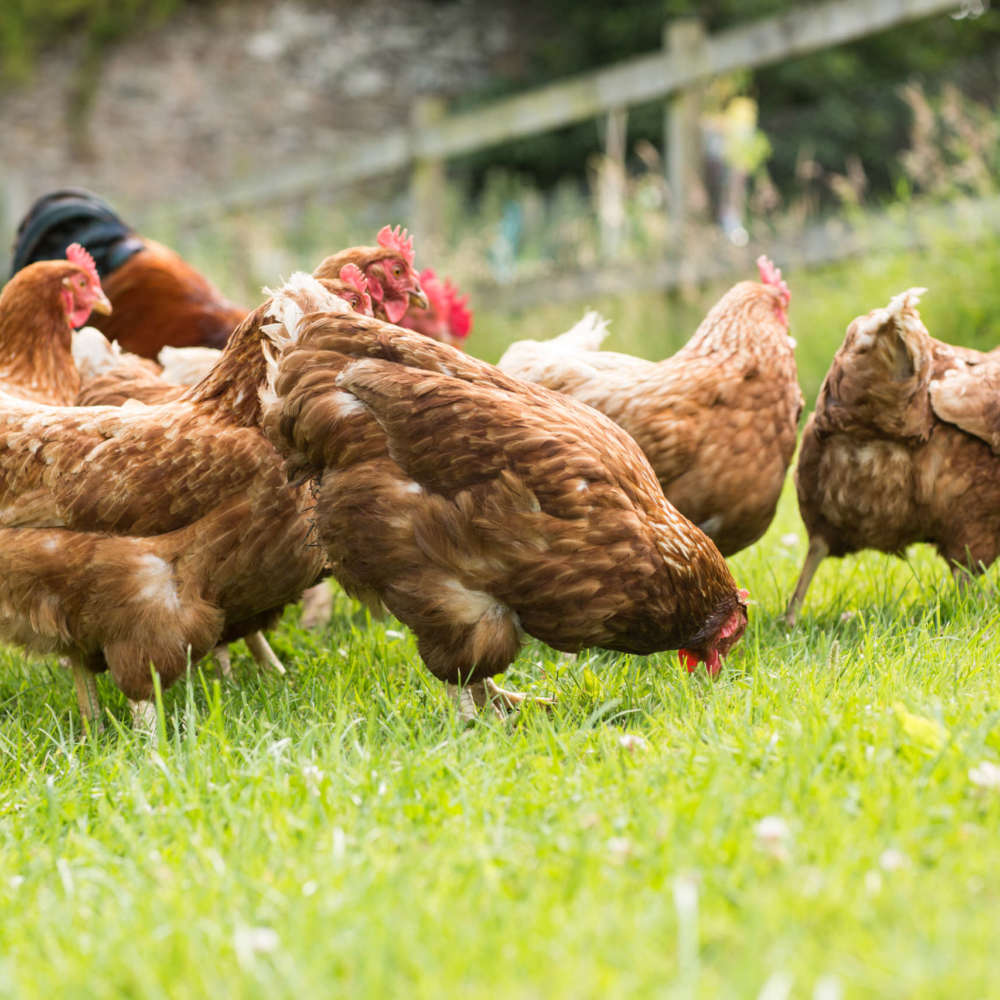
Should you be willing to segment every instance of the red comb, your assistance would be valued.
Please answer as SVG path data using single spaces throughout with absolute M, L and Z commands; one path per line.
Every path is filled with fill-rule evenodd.
M 365 294 L 368 290 L 366 280 L 364 275 L 358 266 L 352 263 L 348 263 L 339 271 L 339 278 L 360 293 Z
M 407 231 L 398 226 L 394 229 L 387 224 L 378 232 L 377 241 L 380 246 L 398 251 L 406 262 L 412 267 L 414 258 L 413 242 Z
M 439 279 L 432 268 L 425 268 L 419 275 L 420 284 L 427 296 L 433 312 L 438 319 L 447 323 L 449 334 L 458 339 L 463 339 L 469 335 L 472 323 L 472 315 L 467 306 L 468 296 L 459 296 L 457 290 L 449 279 Z
M 466 338 L 471 330 L 472 320 L 472 314 L 468 307 L 468 296 L 459 296 L 456 289 L 446 279 L 445 286 L 451 298 L 449 313 L 449 325 L 452 335 L 459 338 Z
M 432 312 L 438 317 L 443 318 L 448 309 L 448 302 L 445 289 L 432 268 L 424 268 L 418 276 L 421 287 L 426 295 Z
M 68 246 L 66 250 L 66 257 L 69 262 L 83 269 L 89 273 L 95 282 L 99 283 L 99 277 L 96 265 L 92 256 L 83 246 L 77 243 L 73 243 Z
M 786 283 L 782 278 L 781 270 L 775 266 L 766 255 L 761 255 L 756 261 L 762 283 L 776 287 L 781 294 L 786 309 L 790 301 L 790 291 Z

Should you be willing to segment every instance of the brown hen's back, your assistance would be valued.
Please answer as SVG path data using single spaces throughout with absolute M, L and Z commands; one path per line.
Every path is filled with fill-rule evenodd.
M 709 654 L 719 648 L 718 633 L 730 621 L 745 626 L 745 607 L 724 561 L 711 541 L 667 503 L 645 458 L 627 434 L 598 413 L 567 398 L 513 378 L 450 347 L 394 327 L 332 311 L 300 318 L 291 309 L 284 318 L 287 342 L 272 372 L 273 395 L 265 403 L 265 427 L 296 468 L 318 476 L 317 526 L 335 575 L 354 594 L 378 597 L 416 633 L 424 662 L 437 677 L 451 682 L 472 681 L 503 671 L 518 652 L 521 629 L 564 651 L 593 646 L 644 653 L 684 646 Z M 338 309 L 315 288 L 315 309 Z
M 259 391 L 264 381 L 263 330 L 269 308 L 266 302 L 239 327 L 211 374 L 176 401 L 157 407 L 43 407 L 4 397 L 0 403 L 0 638 L 72 657 L 77 678 L 107 668 L 131 700 L 148 700 L 152 689 L 151 662 L 166 686 L 210 648 L 263 629 L 323 573 L 324 559 L 312 538 L 308 489 L 289 485 L 281 458 L 259 430 Z
M 111 315 L 94 324 L 111 340 L 117 341 L 123 349 L 147 358 L 155 358 L 164 346 L 207 346 L 221 349 L 247 313 L 246 309 L 232 303 L 209 281 L 175 252 L 152 240 L 143 238 L 144 247 L 104 278 L 104 286 L 115 310 Z
M 802 400 L 785 312 L 788 291 L 782 284 L 743 282 L 731 289 L 711 310 L 688 344 L 672 357 L 657 363 L 597 349 L 605 331 L 586 321 L 554 341 L 514 343 L 498 364 L 503 370 L 567 394 L 601 411 L 630 433 L 645 453 L 668 499 L 714 540 L 724 555 L 735 553 L 760 538 L 771 522 L 794 449 Z
M 922 289 L 911 289 L 851 324 L 822 385 L 816 407 L 804 431 L 796 479 L 799 507 L 810 538 L 809 554 L 785 616 L 793 623 L 815 570 L 825 555 L 841 556 L 867 548 L 898 554 L 913 542 L 931 542 L 954 571 L 982 572 L 1000 554 L 1000 460 L 991 449 L 997 434 L 995 396 L 1000 364 L 987 356 L 952 347 L 930 337 L 916 309 Z

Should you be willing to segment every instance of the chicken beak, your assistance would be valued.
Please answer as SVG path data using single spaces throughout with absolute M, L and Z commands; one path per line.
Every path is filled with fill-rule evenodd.
M 103 290 L 99 290 L 92 304 L 92 311 L 104 315 L 109 315 L 113 312 L 111 304 Z
M 411 304 L 425 310 L 430 309 L 429 299 L 422 289 L 418 288 L 409 292 L 409 300 Z

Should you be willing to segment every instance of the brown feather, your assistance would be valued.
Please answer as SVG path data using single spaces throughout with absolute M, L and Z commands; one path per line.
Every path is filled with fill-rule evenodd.
M 265 368 L 262 348 L 266 303 L 239 326 L 211 377 L 170 404 L 148 407 L 51 407 L 0 397 L 0 638 L 35 649 L 63 653 L 93 667 L 107 665 L 119 686 L 133 699 L 149 698 L 152 663 L 166 685 L 217 643 L 255 631 L 322 574 L 325 559 L 313 540 L 308 513 L 312 501 L 307 488 L 288 485 L 281 459 L 256 426 Z
M 888 306 L 853 320 L 823 382 L 815 410 L 805 427 L 796 477 L 799 508 L 816 552 L 840 556 L 867 548 L 898 554 L 915 541 L 930 542 L 953 567 L 979 573 L 1000 554 L 1000 459 L 993 450 L 999 429 L 996 389 L 1000 386 L 1000 363 L 986 356 L 934 340 L 924 327 L 916 307 L 917 295 L 912 291 L 896 297 Z M 801 601 L 815 566 L 803 575 L 789 608 L 790 619 Z
M 770 285 L 741 281 L 714 306 L 684 349 L 657 364 L 608 351 L 582 350 L 551 351 L 554 342 L 544 342 L 533 352 L 531 342 L 516 343 L 499 362 L 502 369 L 569 395 L 601 411 L 630 433 L 645 453 L 669 501 L 711 536 L 725 556 L 736 552 L 760 538 L 772 520 L 795 445 L 796 429 L 802 406 L 793 350 L 781 308 L 781 291 Z
M 516 654 L 523 630 L 564 651 L 594 646 L 645 653 L 682 646 L 697 636 L 711 644 L 712 629 L 741 611 L 740 598 L 724 560 L 709 539 L 665 501 L 652 470 L 633 440 L 604 416 L 564 396 L 514 378 L 449 346 L 375 320 L 338 313 L 317 313 L 285 322 L 286 335 L 264 408 L 263 425 L 297 470 L 318 476 L 316 523 L 335 575 L 352 593 L 378 597 L 416 633 L 422 658 L 434 675 L 451 682 L 474 680 L 503 671 Z

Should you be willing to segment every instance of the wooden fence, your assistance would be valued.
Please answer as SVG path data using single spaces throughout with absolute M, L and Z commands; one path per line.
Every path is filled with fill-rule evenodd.
M 665 100 L 665 139 L 672 206 L 683 206 L 696 149 L 697 89 L 713 76 L 774 63 L 873 34 L 918 19 L 961 9 L 961 0 L 830 0 L 708 35 L 697 20 L 676 21 L 664 27 L 662 47 L 657 51 L 464 112 L 448 113 L 443 102 L 433 97 L 416 101 L 408 128 L 397 128 L 339 150 L 335 160 L 319 160 L 200 201 L 174 207 L 170 217 L 189 225 L 211 221 L 226 213 L 253 206 L 277 202 L 403 170 L 410 169 L 411 226 L 420 233 L 422 246 L 433 245 L 441 206 L 445 164 L 448 159 L 592 118 L 607 116 L 608 153 L 615 159 L 624 158 L 624 113 L 630 105 Z
M 888 209 L 840 216 L 805 226 L 800 230 L 774 235 L 744 247 L 736 247 L 717 230 L 701 230 L 700 237 L 687 242 L 681 258 L 652 257 L 637 264 L 617 266 L 612 262 L 593 268 L 518 278 L 513 284 L 483 283 L 469 290 L 477 307 L 505 309 L 514 301 L 520 310 L 551 302 L 579 301 L 594 304 L 600 296 L 633 294 L 638 292 L 668 290 L 687 284 L 696 284 L 738 276 L 751 279 L 756 273 L 755 260 L 763 252 L 788 273 L 850 258 L 931 246 L 939 242 L 943 233 L 961 234 L 962 242 L 973 243 L 1000 234 L 1000 196 L 981 198 L 960 198 L 947 203 L 896 205 Z

